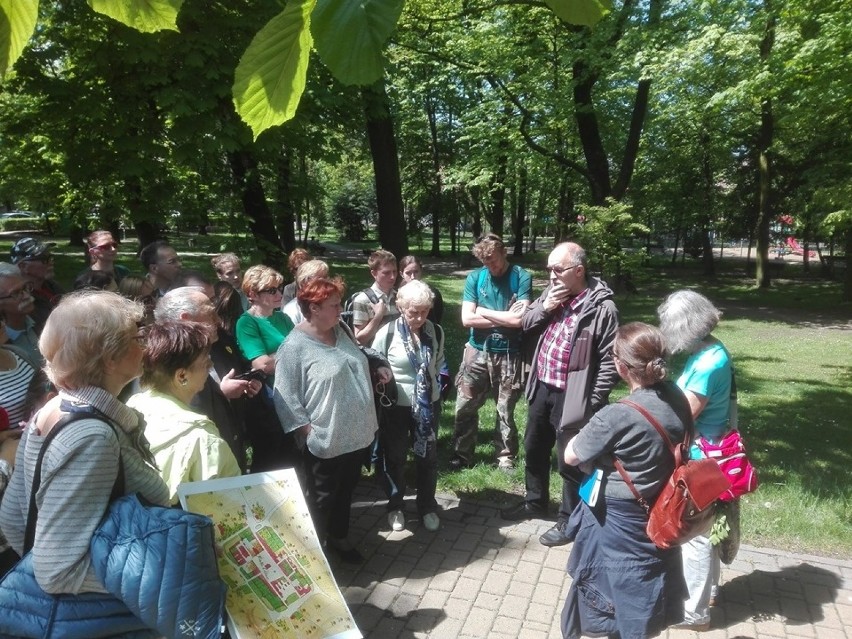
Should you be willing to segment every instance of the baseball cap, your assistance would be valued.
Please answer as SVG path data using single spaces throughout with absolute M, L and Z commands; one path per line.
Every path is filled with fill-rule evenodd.
M 45 243 L 34 237 L 24 237 L 15 243 L 10 252 L 11 260 L 14 265 L 26 260 L 36 258 L 50 251 L 56 244 L 52 242 Z

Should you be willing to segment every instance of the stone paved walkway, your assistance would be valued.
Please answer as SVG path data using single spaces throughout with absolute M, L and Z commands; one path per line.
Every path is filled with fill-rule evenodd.
M 407 530 L 400 532 L 389 531 L 381 494 L 372 482 L 364 479 L 356 492 L 352 536 L 367 559 L 361 566 L 332 563 L 337 580 L 364 636 L 370 639 L 456 638 L 523 639 L 560 639 L 559 615 L 570 581 L 564 570 L 571 546 L 548 549 L 538 543 L 538 536 L 553 524 L 539 519 L 515 524 L 501 520 L 496 506 L 440 494 L 442 528 L 436 533 L 428 533 L 417 520 L 413 502 L 409 503 Z M 700 633 L 670 630 L 661 635 L 667 639 L 750 639 L 807 637 L 819 639 L 852 639 L 852 561 L 790 554 L 781 551 L 743 546 L 734 564 L 724 568 L 719 606 L 712 609 L 711 631 Z

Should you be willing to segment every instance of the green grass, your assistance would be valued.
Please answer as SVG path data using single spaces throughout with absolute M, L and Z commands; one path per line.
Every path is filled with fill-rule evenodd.
M 659 260 L 634 275 L 640 293 L 616 298 L 622 321 L 656 321 L 656 307 L 668 292 L 685 287 L 696 288 L 714 300 L 726 314 L 716 333 L 732 353 L 738 372 L 741 428 L 762 482 L 758 492 L 743 498 L 743 540 L 749 544 L 848 557 L 852 554 L 852 483 L 848 478 L 852 462 L 852 305 L 841 303 L 840 284 L 807 278 L 799 266 L 785 265 L 784 280 L 778 280 L 768 291 L 757 291 L 739 263 L 723 262 L 715 279 L 702 276 L 693 262 L 682 268 L 673 268 Z M 456 473 L 445 472 L 451 448 L 453 402 L 444 404 L 439 441 L 441 471 L 438 489 L 508 505 L 523 495 L 523 466 L 508 475 L 493 466 L 494 403 L 489 401 L 480 413 L 481 427 L 474 468 Z M 466 334 L 459 321 L 463 277 L 431 272 L 427 264 L 426 279 L 442 291 L 445 301 L 445 328 L 447 335 L 447 356 L 452 372 L 456 372 Z M 173 239 L 187 266 L 210 272 L 208 252 L 235 250 L 242 256 L 251 255 L 252 238 L 211 236 L 197 239 L 191 248 L 181 236 Z M 85 265 L 81 250 L 58 239 L 56 270 L 61 283 L 67 286 Z M 333 272 L 344 276 L 352 292 L 371 283 L 364 259 L 333 263 Z M 522 260 L 540 279 L 547 251 L 541 251 Z M 135 272 L 142 270 L 128 246 L 119 261 Z M 521 399 L 515 412 L 522 440 L 527 405 Z M 554 472 L 551 483 L 552 502 L 558 501 L 559 478 Z M 11 240 L 0 240 L 0 249 L 7 257 Z M 617 386 L 612 398 L 624 395 L 624 385 Z

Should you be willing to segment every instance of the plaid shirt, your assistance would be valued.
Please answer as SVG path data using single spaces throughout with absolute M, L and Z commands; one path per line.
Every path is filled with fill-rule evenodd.
M 587 296 L 588 289 L 585 289 L 559 311 L 559 319 L 550 323 L 544 333 L 537 361 L 537 374 L 540 381 L 562 390 L 567 387 L 567 376 L 571 350 L 571 343 L 577 316 Z

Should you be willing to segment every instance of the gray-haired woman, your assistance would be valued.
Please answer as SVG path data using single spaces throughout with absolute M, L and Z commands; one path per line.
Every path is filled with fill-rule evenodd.
M 702 436 L 713 443 L 720 441 L 730 430 L 729 418 L 731 409 L 732 361 L 730 355 L 721 342 L 711 334 L 721 318 L 721 313 L 706 296 L 690 290 L 682 290 L 671 294 L 658 309 L 661 330 L 666 337 L 669 353 L 685 352 L 690 355 L 677 383 L 686 396 L 695 422 L 696 437 Z M 709 607 L 718 586 L 720 571 L 720 558 L 716 547 L 710 543 L 709 530 L 682 546 L 684 573 L 689 593 L 685 606 L 685 620 L 679 627 L 700 631 L 709 629 L 710 621 Z
M 418 279 L 401 286 L 395 302 L 401 313 L 400 317 L 380 328 L 373 340 L 373 348 L 387 357 L 394 375 L 398 400 L 396 405 L 385 409 L 387 414 L 379 433 L 382 479 L 388 498 L 388 520 L 392 530 L 399 531 L 405 528 L 403 504 L 406 489 L 405 468 L 407 453 L 412 444 L 415 458 L 417 495 L 416 502 L 419 516 L 426 530 L 435 531 L 440 526 L 435 495 L 437 480 L 437 428 L 440 415 L 440 386 L 437 375 L 444 363 L 443 333 L 427 318 L 435 296 L 427 285 Z
M 104 586 L 93 572 L 89 555 L 89 543 L 108 506 L 121 462 L 125 494 L 141 493 L 146 500 L 159 505 L 169 504 L 168 491 L 154 464 L 154 458 L 143 435 L 144 422 L 139 414 L 117 400 L 122 388 L 141 373 L 144 338 L 138 327 L 143 315 L 143 305 L 106 291 L 88 291 L 65 295 L 48 319 L 38 344 L 47 361 L 46 372 L 60 393 L 36 413 L 24 430 L 17 453 L 15 470 L 0 509 L 0 527 L 17 553 L 24 553 L 29 503 L 36 462 L 48 435 L 64 415 L 85 412 L 87 416 L 57 431 L 41 466 L 41 485 L 36 495 L 38 513 L 32 550 L 32 564 L 35 580 L 46 593 L 60 594 L 104 593 Z

